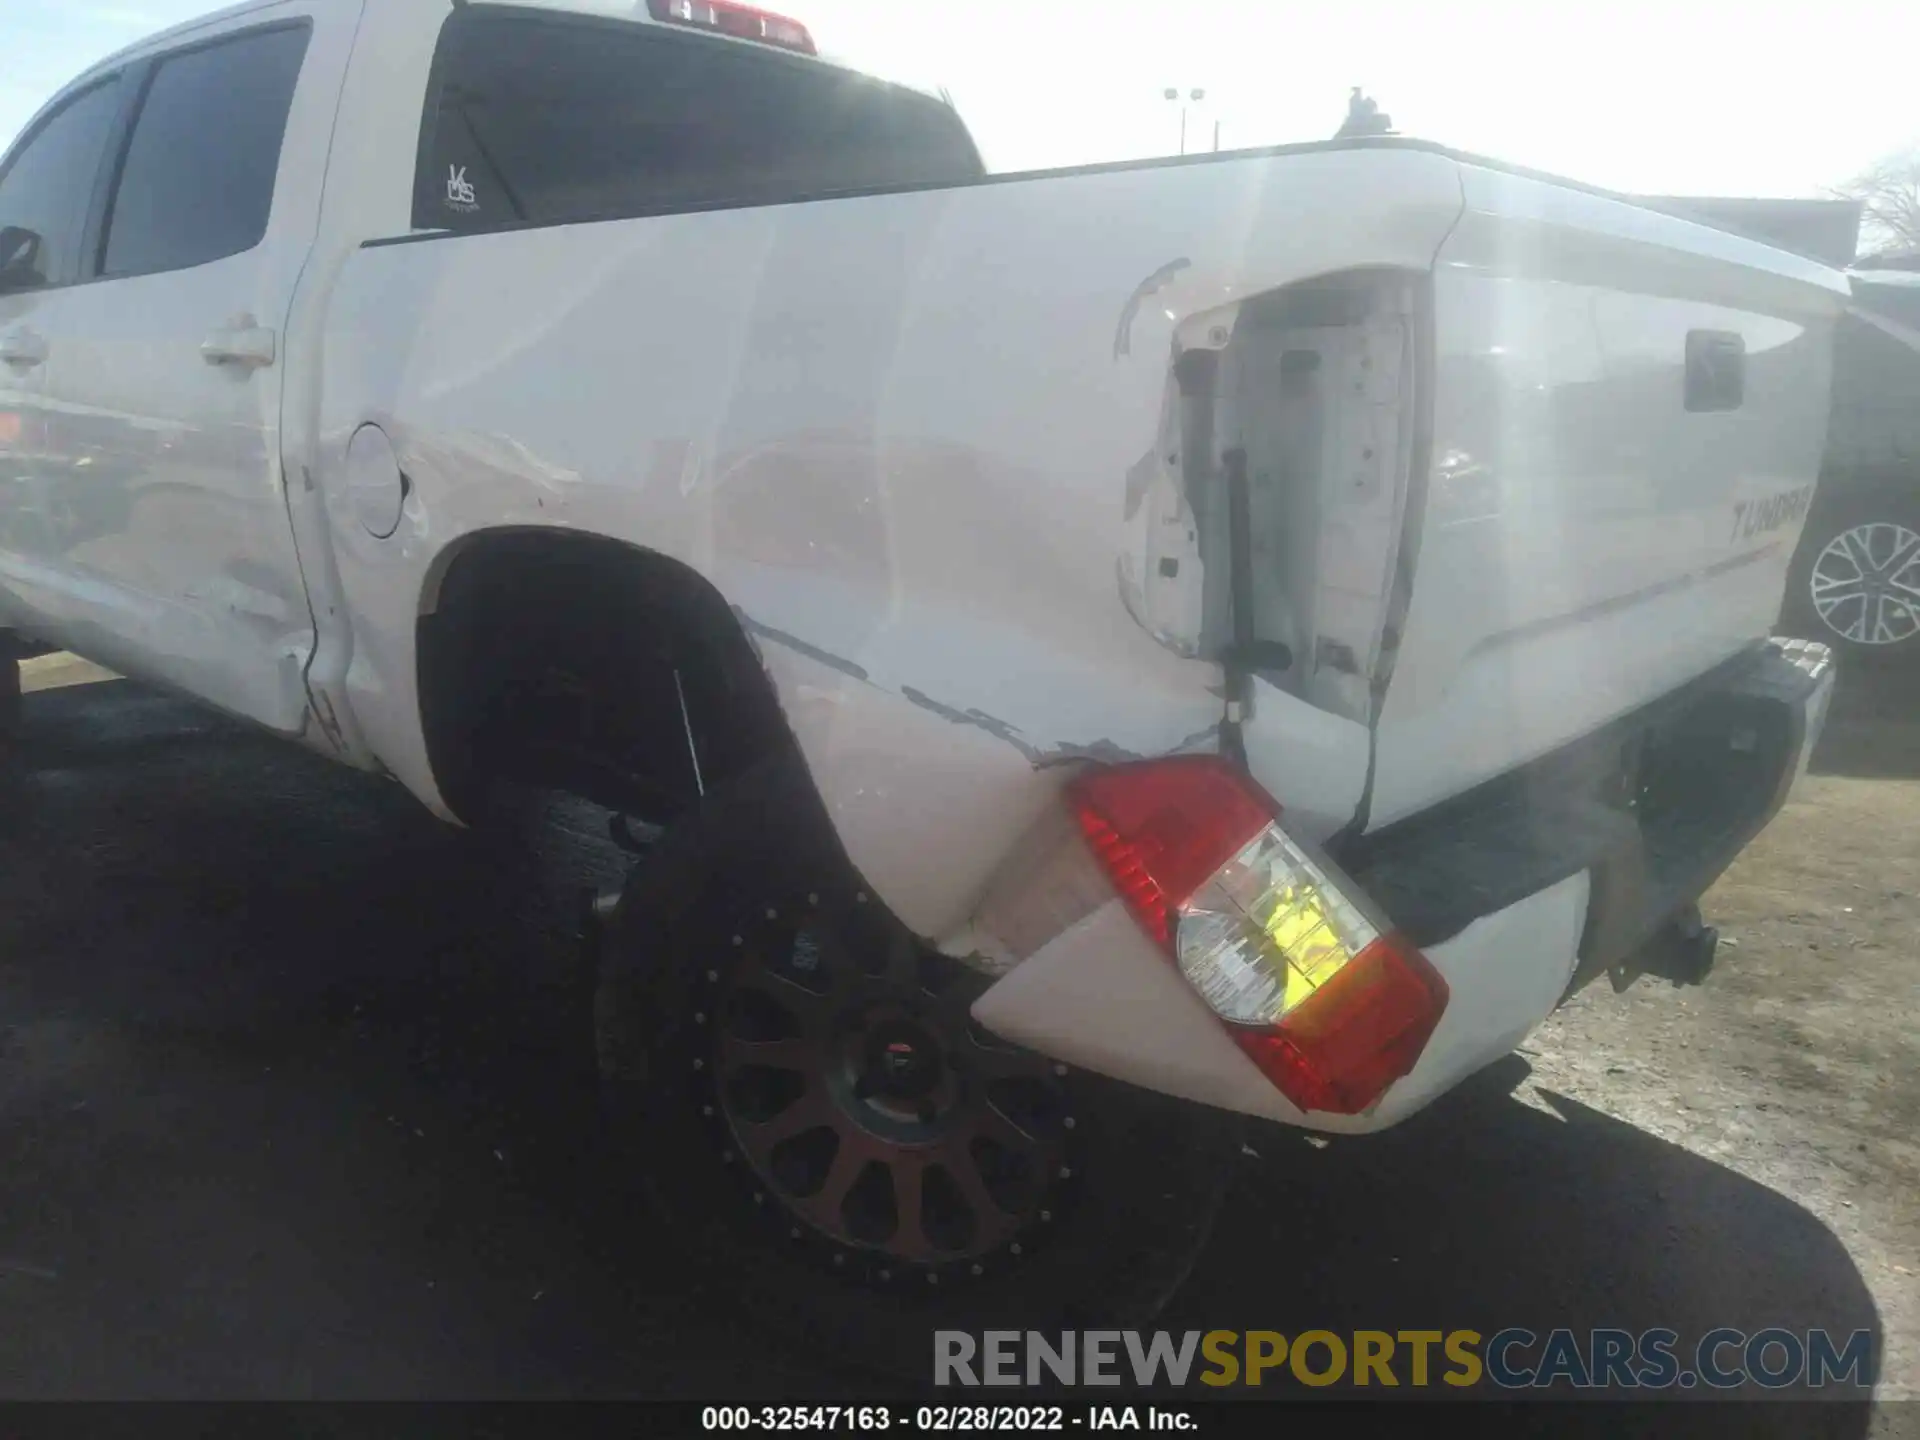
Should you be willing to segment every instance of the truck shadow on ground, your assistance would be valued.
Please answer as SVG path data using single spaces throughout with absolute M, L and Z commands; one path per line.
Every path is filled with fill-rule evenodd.
M 1514 1326 L 1543 1338 L 1554 1329 L 1676 1330 L 1681 1363 L 1691 1369 L 1692 1343 L 1713 1328 L 1824 1327 L 1838 1338 L 1878 1324 L 1866 1286 L 1839 1239 L 1794 1201 L 1712 1162 L 1567 1098 L 1538 1092 L 1538 1104 L 1520 1098 L 1529 1067 L 1517 1055 L 1501 1062 L 1396 1131 L 1362 1140 L 1331 1139 L 1324 1150 L 1279 1131 L 1252 1138 L 1261 1158 L 1249 1163 L 1223 1217 L 1218 1239 L 1165 1323 L 1207 1329 L 1476 1330 L 1484 1337 Z M 1867 1408 L 1858 1404 L 1749 1408 L 1738 1429 L 1741 1434 L 1846 1435 L 1865 1433 Z M 1523 1365 L 1539 1360 L 1537 1342 L 1513 1352 Z
M 590 1059 L 588 993 L 571 930 L 573 885 L 612 862 L 588 819 L 559 812 L 531 848 L 443 830 L 394 785 L 349 773 L 116 682 L 30 697 L 27 769 L 0 793 L 0 1306 L 0 1395 L 316 1398 L 644 1395 L 712 1399 L 874 1393 L 874 1382 L 739 1324 L 604 1160 Z M 1689 1339 L 1714 1326 L 1874 1329 L 1872 1299 L 1843 1246 L 1800 1205 L 1707 1160 L 1564 1099 L 1543 1110 L 1513 1095 L 1525 1063 L 1514 1059 L 1390 1135 L 1315 1148 L 1293 1131 L 1259 1129 L 1210 1250 L 1165 1322 L 1175 1329 L 1673 1328 Z M 1863 1405 L 1743 1411 L 1728 1433 L 1864 1434 Z

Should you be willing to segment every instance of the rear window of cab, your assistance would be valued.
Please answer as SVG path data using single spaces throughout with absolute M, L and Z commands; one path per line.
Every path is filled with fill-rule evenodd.
M 843 193 L 963 183 L 984 173 L 978 154 L 956 112 L 936 99 L 810 59 L 745 42 L 685 34 L 666 26 L 508 6 L 468 5 L 449 16 L 436 51 L 420 145 L 413 219 L 415 228 L 465 230 L 562 223 L 680 210 L 778 203 Z

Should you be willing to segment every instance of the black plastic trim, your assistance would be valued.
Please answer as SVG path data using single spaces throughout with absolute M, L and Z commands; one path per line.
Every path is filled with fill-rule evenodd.
M 1805 729 L 1805 703 L 1830 661 L 1823 647 L 1775 641 L 1754 647 L 1661 699 L 1541 759 L 1407 820 L 1342 845 L 1334 856 L 1416 945 L 1442 944 L 1472 924 L 1586 870 L 1595 875 L 1574 989 L 1636 949 L 1676 910 L 1699 896 L 1776 813 L 1793 781 Z M 1693 726 L 1723 724 L 1716 707 L 1727 707 L 1729 731 L 1751 719 L 1766 749 L 1754 762 L 1766 780 L 1750 792 L 1732 793 L 1701 848 L 1676 856 L 1660 852 L 1660 836 L 1632 806 L 1638 749 L 1651 739 Z
M 1718 707 L 1737 724 L 1754 720 L 1756 743 L 1767 744 L 1757 763 L 1757 784 L 1738 793 L 1707 844 L 1685 844 L 1683 855 L 1660 854 L 1658 829 L 1643 824 L 1638 846 L 1608 855 L 1596 865 L 1578 965 L 1565 993 L 1569 996 L 1594 978 L 1638 953 L 1678 914 L 1694 904 L 1781 809 L 1798 776 L 1808 717 L 1807 705 L 1833 662 L 1826 647 L 1802 641 L 1776 641 L 1759 651 L 1751 664 L 1702 698 L 1702 707 Z

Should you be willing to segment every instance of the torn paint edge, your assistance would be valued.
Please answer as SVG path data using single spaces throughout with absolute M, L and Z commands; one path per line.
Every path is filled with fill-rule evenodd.
M 752 634 L 771 641 L 863 683 L 872 683 L 868 671 L 856 663 L 828 652 L 797 637 L 757 621 L 736 607 L 736 614 L 745 628 Z

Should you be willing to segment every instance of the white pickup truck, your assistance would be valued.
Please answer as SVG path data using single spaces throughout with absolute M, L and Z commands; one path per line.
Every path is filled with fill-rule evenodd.
M 1839 275 L 1773 249 L 1567 184 L 1398 138 L 990 177 L 951 106 L 828 63 L 801 25 L 725 0 L 261 0 L 152 38 L 87 72 L 40 113 L 0 167 L 0 620 L 16 646 L 62 646 L 402 784 L 440 816 L 473 824 L 503 786 L 568 794 L 660 833 L 604 917 L 598 1023 L 613 1135 L 633 1144 L 672 1232 L 753 1300 L 836 1342 L 925 1354 L 925 1322 L 1143 1317 L 1178 1282 L 1203 1238 L 1244 1116 L 1330 1133 L 1389 1127 L 1507 1051 L 1596 975 L 1700 979 L 1713 949 L 1695 900 L 1780 805 L 1819 729 L 1832 679 L 1823 649 L 1768 641 L 1823 449 Z

